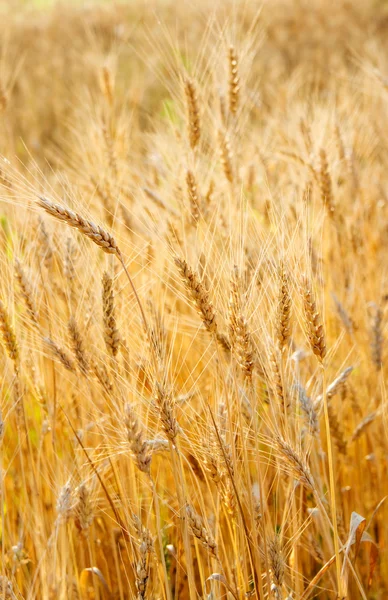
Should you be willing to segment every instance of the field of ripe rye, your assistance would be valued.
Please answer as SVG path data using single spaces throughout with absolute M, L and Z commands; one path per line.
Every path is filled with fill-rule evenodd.
M 8 2 L 0 7 L 0 600 L 385 600 L 388 596 L 388 350 L 388 3 L 381 0 L 270 0 L 262 5 L 255 0 L 134 0 L 130 2 Z

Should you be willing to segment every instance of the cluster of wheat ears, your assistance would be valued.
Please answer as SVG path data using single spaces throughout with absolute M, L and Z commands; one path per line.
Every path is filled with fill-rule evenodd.
M 388 116 L 387 3 L 339 0 L 329 8 L 324 0 L 274 0 L 260 8 L 256 1 L 136 2 L 57 5 L 41 9 L 9 3 L 0 25 L 0 498 L 0 599 L 263 600 L 384 600 L 388 593 L 388 458 L 385 342 L 388 293 Z

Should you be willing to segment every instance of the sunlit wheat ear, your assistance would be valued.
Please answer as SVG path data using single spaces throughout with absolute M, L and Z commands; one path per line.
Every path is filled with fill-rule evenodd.
M 331 177 L 329 171 L 326 153 L 324 149 L 320 149 L 320 157 L 319 180 L 322 201 L 328 212 L 331 217 L 334 215 L 335 211 Z
M 221 162 L 226 179 L 232 184 L 234 180 L 234 169 L 232 159 L 232 153 L 229 138 L 226 132 L 219 131 L 219 140 L 220 148 Z
M 39 241 L 38 239 L 39 247 L 39 253 L 47 269 L 51 268 L 53 261 L 53 250 L 51 242 L 50 237 L 47 231 L 44 220 L 39 216 Z
M 249 330 L 248 325 L 242 313 L 241 302 L 241 278 L 237 267 L 235 266 L 232 273 L 231 282 L 231 287 L 229 305 L 229 335 L 232 349 L 243 374 L 246 379 L 251 380 L 255 363 L 255 356 L 254 347 L 251 334 Z
M 72 516 L 74 507 L 73 495 L 72 492 L 73 492 L 72 487 L 69 480 L 61 489 L 58 497 L 56 506 L 57 512 L 57 522 L 62 523 L 66 522 Z
M 323 324 L 320 313 L 317 307 L 311 283 L 307 277 L 304 277 L 302 283 L 301 291 L 303 298 L 304 313 L 307 336 L 312 350 L 319 360 L 322 362 L 326 354 L 326 339 Z
M 238 69 L 238 59 L 236 51 L 234 47 L 230 45 L 229 52 L 229 109 L 232 114 L 236 114 L 239 106 L 240 94 L 240 83 Z
M 192 171 L 188 170 L 186 176 L 186 181 L 187 187 L 190 206 L 191 215 L 191 219 L 193 224 L 197 224 L 201 214 L 199 194 L 196 181 L 194 175 Z
M 314 481 L 310 469 L 304 460 L 287 441 L 280 436 L 276 436 L 275 441 L 281 457 L 283 461 L 295 478 L 302 482 L 309 490 L 314 490 Z
M 269 541 L 268 549 L 273 583 L 271 587 L 271 591 L 274 598 L 282 598 L 282 593 L 281 589 L 283 584 L 285 571 L 285 561 L 281 550 L 279 536 L 275 535 L 273 539 Z
M 279 268 L 279 294 L 277 310 L 276 333 L 280 350 L 283 351 L 286 347 L 291 335 L 290 323 L 291 311 L 291 299 L 289 289 L 289 278 L 287 274 L 283 262 Z
M 52 353 L 57 359 L 65 368 L 71 372 L 75 372 L 75 366 L 73 362 L 66 352 L 53 340 L 47 337 L 42 339 L 44 342 L 51 351 Z
M 176 439 L 180 431 L 178 423 L 175 417 L 175 403 L 171 392 L 166 384 L 160 384 L 159 382 L 155 382 L 154 389 L 154 396 L 155 404 L 158 410 L 160 419 L 164 432 L 171 443 L 175 444 Z
M 73 315 L 68 322 L 68 328 L 70 336 L 72 348 L 74 354 L 78 364 L 80 370 L 85 376 L 88 372 L 90 367 L 88 357 L 84 347 L 84 343 L 76 321 Z
M 81 533 L 85 536 L 87 536 L 90 527 L 93 521 L 94 517 L 94 512 L 92 503 L 91 498 L 91 494 L 89 489 L 86 484 L 82 483 L 76 490 L 76 501 L 74 509 L 76 524 Z
M 339 393 L 343 390 L 348 378 L 353 370 L 353 366 L 347 368 L 341 372 L 339 376 L 332 381 L 326 389 L 326 394 L 329 402 L 335 395 Z M 323 399 L 322 395 L 318 395 L 314 404 L 318 410 Z
M 112 235 L 110 234 L 101 227 L 86 219 L 77 213 L 59 204 L 56 204 L 44 197 L 39 197 L 39 201 L 38 204 L 48 213 L 57 219 L 76 229 L 90 239 L 96 244 L 105 252 L 116 255 L 121 258 L 121 254 L 116 242 Z
M 275 348 L 270 348 L 269 359 L 271 367 L 271 373 L 273 380 L 273 388 L 275 393 L 276 399 L 280 404 L 283 411 L 283 413 L 285 408 L 289 408 L 290 404 L 286 391 L 283 385 L 282 375 L 280 367 L 279 358 Z
M 180 273 L 183 282 L 190 298 L 194 303 L 206 329 L 211 333 L 217 333 L 217 326 L 216 313 L 213 305 L 210 299 L 210 294 L 209 292 L 201 281 L 198 273 L 191 269 L 185 260 L 175 255 L 174 261 Z
M 376 305 L 372 305 L 373 311 L 371 322 L 371 352 L 373 364 L 375 365 L 376 370 L 380 370 L 382 368 L 383 360 L 383 341 L 382 324 L 383 314 L 381 308 Z
M 120 336 L 116 324 L 113 286 L 113 280 L 107 272 L 104 272 L 102 282 L 102 299 L 103 313 L 104 335 L 107 350 L 112 356 L 116 356 L 119 350 L 120 344 Z
M 332 295 L 336 308 L 338 315 L 342 322 L 347 332 L 352 335 L 355 328 L 355 324 L 343 305 L 333 293 Z
M 93 361 L 92 365 L 92 369 L 94 374 L 99 382 L 103 388 L 107 393 L 111 393 L 113 390 L 113 383 L 109 375 L 108 370 L 105 363 L 101 362 Z
M 354 441 L 361 437 L 361 436 L 367 429 L 376 419 L 379 414 L 379 411 L 374 411 L 365 417 L 357 426 L 353 432 L 350 441 Z
M 2 336 L 4 345 L 8 355 L 14 362 L 16 364 L 19 358 L 19 350 L 18 345 L 14 331 L 10 323 L 9 317 L 5 307 L 2 301 L 0 299 L 0 329 Z
M 308 395 L 302 385 L 296 384 L 295 388 L 298 396 L 298 398 L 308 430 L 312 436 L 318 437 L 320 429 L 319 421 L 319 417 L 316 409 L 314 403 Z
M 352 365 L 343 370 L 338 377 L 333 380 L 329 385 L 327 389 L 327 395 L 328 399 L 332 399 L 335 395 L 342 391 L 349 377 L 353 370 Z
M 125 405 L 125 422 L 127 434 L 127 439 L 129 443 L 134 460 L 140 471 L 149 474 L 150 472 L 150 467 L 152 456 L 152 450 L 149 444 L 145 438 L 145 435 L 142 427 L 132 407 L 128 404 Z
M 193 150 L 198 144 L 200 139 L 201 132 L 200 119 L 196 87 L 194 81 L 191 79 L 185 79 L 185 92 L 187 104 L 188 122 L 188 130 L 190 145 Z
M 150 571 L 150 563 L 155 552 L 154 547 L 154 541 L 149 530 L 143 526 L 138 516 L 133 514 L 133 521 L 138 539 L 138 557 L 136 565 L 136 586 L 138 594 L 137 596 L 137 600 L 145 600 L 147 597 L 147 587 Z
M 204 525 L 202 518 L 195 511 L 191 505 L 187 504 L 185 508 L 186 516 L 190 531 L 194 537 L 196 537 L 214 558 L 217 558 L 217 545 L 213 537 Z
M 33 295 L 31 286 L 29 281 L 19 260 L 16 258 L 15 265 L 15 275 L 18 282 L 23 300 L 27 309 L 28 314 L 32 322 L 35 326 L 39 327 L 39 317 L 35 302 Z

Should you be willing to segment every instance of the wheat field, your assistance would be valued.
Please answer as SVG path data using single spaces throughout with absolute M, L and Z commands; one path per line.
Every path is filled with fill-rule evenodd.
M 385 600 L 388 596 L 388 451 L 386 395 L 388 304 L 388 3 L 381 0 L 266 0 L 197 0 L 133 0 L 129 2 L 0 2 L 0 379 L 1 545 L 0 599 L 219 600 Z

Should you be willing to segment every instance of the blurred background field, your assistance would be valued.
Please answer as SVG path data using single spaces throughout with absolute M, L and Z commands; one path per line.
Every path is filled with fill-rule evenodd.
M 60 2 L 35 0 L 0 2 L 0 250 L 1 565 L 0 598 L 52 599 L 227 600 L 385 599 L 388 592 L 387 415 L 386 382 L 388 195 L 388 2 L 357 0 L 196 1 Z

